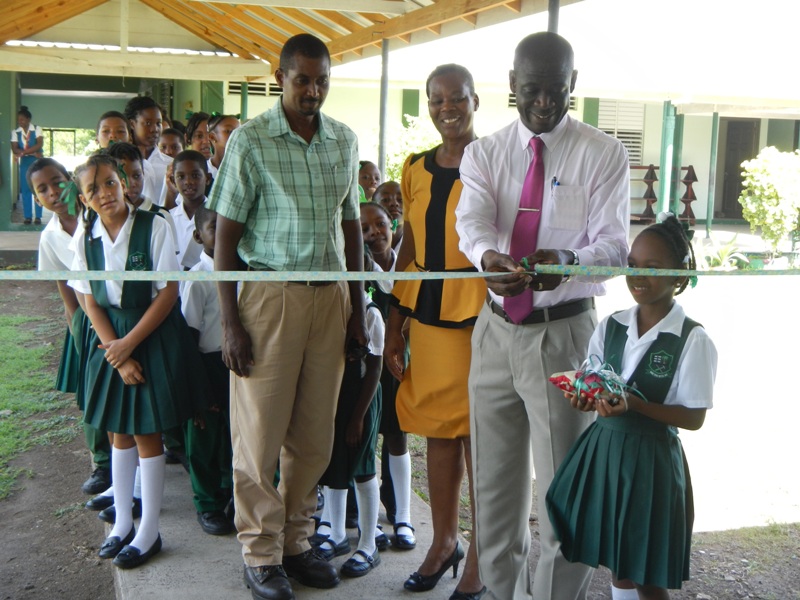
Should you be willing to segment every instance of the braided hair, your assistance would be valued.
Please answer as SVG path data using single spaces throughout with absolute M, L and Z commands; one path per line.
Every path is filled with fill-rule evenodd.
M 118 161 L 112 155 L 105 151 L 99 151 L 89 157 L 86 162 L 75 168 L 73 179 L 81 194 L 84 194 L 80 184 L 80 176 L 91 168 L 95 168 L 95 181 L 92 183 L 96 184 L 97 171 L 100 166 L 109 166 L 115 173 L 118 172 Z M 81 211 L 81 216 L 83 220 L 85 236 L 88 236 L 91 244 L 94 240 L 91 235 L 92 229 L 99 215 L 88 206 L 84 206 Z
M 683 268 L 690 270 L 696 270 L 696 261 L 694 252 L 689 236 L 680 221 L 673 215 L 667 213 L 663 220 L 646 228 L 642 233 L 652 233 L 661 237 L 666 243 L 678 269 Z M 690 277 L 684 277 L 674 295 L 678 295 L 684 291 L 689 283 Z
M 208 113 L 202 112 L 196 112 L 191 115 L 186 125 L 185 138 L 185 147 L 191 146 L 193 136 L 202 123 L 208 123 L 211 117 Z M 208 127 L 206 124 L 206 128 L 208 131 Z

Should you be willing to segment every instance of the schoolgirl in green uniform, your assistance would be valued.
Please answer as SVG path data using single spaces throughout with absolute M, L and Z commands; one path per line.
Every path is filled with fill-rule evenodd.
M 677 429 L 697 430 L 702 426 L 707 408 L 711 408 L 717 360 L 716 348 L 702 326 L 688 318 L 672 297 L 686 288 L 689 277 L 627 276 L 627 284 L 637 306 L 608 316 L 598 327 L 589 343 L 589 356 L 598 356 L 625 380 L 631 390 L 611 401 L 566 393 L 573 406 L 582 411 L 596 410 L 598 418 L 574 444 L 556 474 L 546 496 L 548 511 L 565 558 L 592 566 L 604 565 L 612 571 L 612 600 L 663 600 L 669 598 L 668 588 L 680 588 L 683 581 L 688 579 L 693 510 L 691 479 Z M 666 220 L 643 230 L 631 245 L 628 267 L 660 269 L 694 269 L 694 254 L 679 222 L 671 214 Z
M 113 432 L 112 469 L 116 522 L 98 554 L 103 558 L 113 558 L 119 568 L 131 568 L 141 565 L 161 550 L 161 539 L 158 528 L 165 473 L 161 431 L 181 424 L 193 415 L 195 402 L 204 403 L 207 385 L 199 357 L 193 350 L 191 335 L 177 305 L 178 283 L 174 281 L 76 281 L 69 282 L 73 288 L 84 294 L 86 310 L 95 337 L 85 358 L 85 421 L 98 429 Z M 120 178 L 116 161 L 110 156 L 96 155 L 75 170 L 75 178 L 84 207 L 83 228 L 73 238 L 74 261 L 72 270 L 147 271 L 178 271 L 167 222 L 153 213 L 134 209 L 125 201 L 125 185 Z M 134 528 L 131 509 L 136 462 L 140 463 L 142 486 L 142 518 L 138 531 Z

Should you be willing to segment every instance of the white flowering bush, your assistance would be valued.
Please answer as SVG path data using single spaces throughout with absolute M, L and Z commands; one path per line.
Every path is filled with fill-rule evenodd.
M 800 150 L 793 152 L 782 152 L 773 147 L 765 147 L 756 158 L 742 163 L 743 186 L 739 201 L 743 208 L 743 217 L 748 221 L 753 232 L 760 228 L 761 236 L 775 255 L 781 242 L 800 228 Z

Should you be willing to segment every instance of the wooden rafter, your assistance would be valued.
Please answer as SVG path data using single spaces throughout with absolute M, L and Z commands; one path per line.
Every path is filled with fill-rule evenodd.
M 355 49 L 372 44 L 383 38 L 391 38 L 415 32 L 435 25 L 462 18 L 467 15 L 497 7 L 505 4 L 510 0 L 451 0 L 447 2 L 441 2 L 415 10 L 404 15 L 389 19 L 383 24 L 377 24 L 363 29 L 348 36 L 344 36 L 329 43 L 329 49 L 332 56 L 337 56 Z
M 248 40 L 260 49 L 258 54 L 259 58 L 275 57 L 279 54 L 282 47 L 282 41 L 278 41 L 264 34 L 264 27 L 258 27 L 256 22 L 237 6 L 217 4 L 213 8 L 220 14 L 207 15 L 216 19 L 220 25 L 237 35 L 239 39 Z
M 12 0 L 9 6 L 4 6 L 0 20 L 0 45 L 10 40 L 16 39 L 21 40 L 37 34 L 64 21 L 103 4 L 109 0 L 48 0 L 41 2 L 32 2 L 28 0 Z
M 246 59 L 253 59 L 256 52 L 252 52 L 235 41 L 233 36 L 224 35 L 224 32 L 219 32 L 214 22 L 207 19 L 200 14 L 193 10 L 187 11 L 180 6 L 181 3 L 170 0 L 139 0 L 144 4 L 157 11 L 165 17 L 212 45 L 216 47 Z
M 275 8 L 274 12 L 298 23 L 305 28 L 306 32 L 311 33 L 327 42 L 342 36 L 339 32 L 329 27 L 322 22 L 315 19 L 299 9 L 285 8 Z
M 319 15 L 341 27 L 348 32 L 351 33 L 360 29 L 363 25 L 346 16 L 344 13 L 332 10 L 320 10 L 316 11 Z

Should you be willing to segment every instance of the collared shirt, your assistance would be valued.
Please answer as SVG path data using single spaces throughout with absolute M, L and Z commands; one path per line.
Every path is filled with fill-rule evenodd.
M 694 327 L 689 334 L 682 353 L 678 361 L 677 370 L 667 395 L 664 401 L 664 405 L 680 405 L 690 408 L 711 408 L 713 404 L 713 388 L 717 365 L 717 352 L 714 344 L 703 327 Z M 637 322 L 638 306 L 611 315 L 602 321 L 595 331 L 589 343 L 589 356 L 603 357 L 605 334 L 609 319 L 614 319 L 621 324 L 628 326 L 627 337 L 623 353 L 622 378 L 627 381 L 633 374 L 640 361 L 661 332 L 668 332 L 680 336 L 685 317 L 684 309 L 675 301 L 671 310 L 662 320 L 640 337 Z
M 379 289 L 386 294 L 391 293 L 394 286 L 394 280 L 380 280 L 376 282 Z M 390 248 L 391 256 L 391 266 L 388 272 L 395 272 L 397 253 L 394 249 Z M 375 272 L 384 272 L 383 268 L 374 260 L 372 262 L 372 270 Z
M 209 208 L 227 218 L 245 225 L 238 249 L 240 257 L 251 267 L 298 271 L 329 270 L 346 270 L 342 220 L 360 220 L 357 185 L 358 158 L 357 137 L 347 126 L 319 113 L 319 127 L 310 144 L 292 131 L 279 101 L 273 107 L 234 131 L 229 139 L 225 155 L 209 198 Z
M 194 240 L 193 235 L 195 229 L 194 214 L 190 219 L 186 212 L 182 196 L 179 193 L 177 206 L 169 211 L 175 224 L 176 232 L 176 237 L 177 259 L 179 264 L 188 268 L 193 267 L 201 257 L 203 247 Z M 204 206 L 208 200 L 204 198 Z
M 36 140 L 43 138 L 43 133 L 41 127 L 30 123 L 28 130 L 18 127 L 11 132 L 11 143 L 19 144 L 21 139 L 22 143 L 19 147 L 25 149 L 36 144 Z
M 156 147 L 144 162 L 153 168 L 150 174 L 148 169 L 142 168 L 146 178 L 145 187 L 145 195 L 149 198 L 154 199 L 158 198 L 160 203 L 166 195 L 166 185 L 165 178 L 167 167 L 174 162 L 172 158 L 163 153 Z
M 543 249 L 575 249 L 582 265 L 626 266 L 630 211 L 629 170 L 626 150 L 619 141 L 593 127 L 575 120 L 566 115 L 553 131 L 540 135 L 545 145 L 544 158 L 545 184 L 537 247 Z M 529 143 L 533 133 L 519 119 L 490 136 L 479 139 L 467 146 L 459 169 L 463 189 L 456 213 L 460 249 L 479 270 L 483 254 L 489 249 L 508 255 L 513 227 L 517 215 L 523 183 L 532 159 Z M 534 292 L 534 306 L 545 307 L 606 293 L 602 278 L 577 278 L 551 291 Z M 502 298 L 492 294 L 496 302 L 502 305 Z
M 217 352 L 221 350 L 222 332 L 220 311 L 216 283 L 209 281 L 185 281 L 180 284 L 181 308 L 188 326 L 200 332 L 199 343 L 199 349 L 201 353 Z M 191 272 L 214 272 L 213 258 L 204 252 L 200 256 L 199 262 L 190 269 Z
M 157 180 L 157 177 L 155 171 L 151 163 L 146 160 L 142 160 L 142 168 L 144 176 L 144 181 L 143 194 L 147 199 L 159 198 L 160 190 L 167 187 Z
M 177 255 L 178 251 L 177 244 L 177 229 L 173 218 L 169 211 L 162 206 L 156 205 L 147 197 L 143 196 L 142 203 L 137 207 L 141 210 L 153 212 L 151 207 L 157 206 L 157 214 L 161 216 L 166 220 L 170 227 L 170 231 L 172 235 L 172 240 Z
M 72 236 L 64 230 L 57 215 L 53 214 L 40 236 L 38 256 L 38 271 L 62 271 L 71 269 L 74 255 L 71 245 Z M 78 230 L 82 226 L 79 221 Z
M 91 232 L 92 238 L 102 238 L 105 266 L 105 271 L 124 271 L 128 256 L 128 246 L 135 212 L 131 210 L 126 221 L 113 242 L 99 217 L 94 223 Z M 179 267 L 172 246 L 168 224 L 163 219 L 155 218 L 153 222 L 150 249 L 153 266 L 153 271 L 178 271 Z M 81 222 L 70 244 L 74 257 L 71 270 L 82 271 L 88 270 L 84 244 L 85 231 Z M 105 281 L 109 305 L 116 307 L 120 306 L 123 281 Z M 71 280 L 67 283 L 77 291 L 86 294 L 92 294 L 89 280 Z M 152 298 L 167 285 L 167 281 L 153 281 L 152 286 Z

